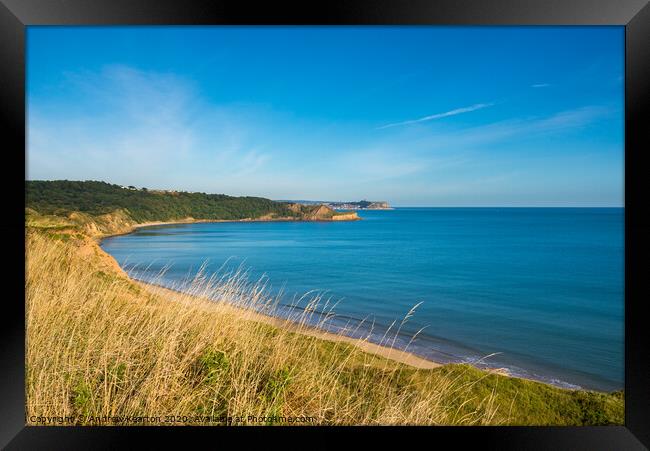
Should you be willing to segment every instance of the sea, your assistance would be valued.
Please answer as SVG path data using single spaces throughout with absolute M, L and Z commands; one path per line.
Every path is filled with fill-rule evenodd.
M 398 208 L 391 210 L 359 210 L 360 221 L 340 222 L 232 222 L 181 224 L 141 228 L 130 234 L 103 239 L 102 248 L 113 256 L 131 277 L 178 289 L 199 273 L 217 278 L 243 270 L 251 282 L 263 283 L 277 304 L 273 314 L 290 318 L 317 296 L 321 299 L 308 317 L 315 326 L 403 349 L 433 361 L 467 363 L 481 367 L 506 369 L 510 374 L 569 388 L 614 391 L 624 387 L 624 208 Z

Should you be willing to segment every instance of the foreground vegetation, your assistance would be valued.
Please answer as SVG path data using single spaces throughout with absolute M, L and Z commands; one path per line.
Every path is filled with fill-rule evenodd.
M 29 424 L 53 424 L 47 419 L 67 417 L 80 424 L 105 424 L 109 416 L 119 424 L 221 424 L 242 419 L 244 424 L 321 424 L 586 425 L 623 423 L 623 395 L 564 390 L 540 383 L 488 373 L 465 365 L 449 365 L 429 370 L 417 369 L 361 351 L 358 347 L 304 335 L 300 328 L 292 330 L 261 322 L 251 308 L 236 308 L 233 303 L 251 307 L 272 309 L 275 301 L 261 286 L 248 282 L 242 274 L 227 274 L 218 280 L 197 277 L 192 284 L 192 293 L 167 297 L 129 279 L 86 233 L 65 218 L 28 214 L 26 238 L 26 301 L 27 345 L 26 364 L 27 416 Z M 320 299 L 310 300 L 313 307 Z

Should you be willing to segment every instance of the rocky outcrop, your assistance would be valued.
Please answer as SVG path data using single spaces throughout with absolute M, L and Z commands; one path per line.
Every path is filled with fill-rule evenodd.
M 325 205 L 307 205 L 295 203 L 287 204 L 288 209 L 297 215 L 296 219 L 310 221 L 344 221 L 357 220 L 362 219 L 354 212 L 338 212 Z
M 334 221 L 348 221 L 359 220 L 361 219 L 356 212 L 347 212 L 343 213 L 339 213 L 333 216 L 332 216 L 331 220 Z

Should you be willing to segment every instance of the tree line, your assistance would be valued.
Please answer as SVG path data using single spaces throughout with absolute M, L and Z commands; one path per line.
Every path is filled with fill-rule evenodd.
M 209 194 L 197 192 L 167 191 L 157 191 L 144 188 L 138 189 L 132 186 L 126 187 L 99 181 L 77 181 L 59 180 L 57 181 L 26 181 L 26 206 L 42 214 L 66 216 L 72 212 L 77 211 L 93 215 L 99 215 L 113 212 L 123 208 L 136 222 L 173 220 L 188 217 L 199 219 L 226 219 L 231 220 L 249 218 L 255 218 L 269 214 L 286 217 L 298 215 L 289 209 L 286 204 L 259 197 L 235 197 L 222 194 Z

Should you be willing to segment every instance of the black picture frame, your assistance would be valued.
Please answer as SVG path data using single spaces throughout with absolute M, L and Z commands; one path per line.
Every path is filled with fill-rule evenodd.
M 19 190 L 25 170 L 25 27 L 32 25 L 161 25 L 228 24 L 265 25 L 275 24 L 448 25 L 621 25 L 625 30 L 625 425 L 606 427 L 488 427 L 340 428 L 362 442 L 388 444 L 392 439 L 398 444 L 447 442 L 463 446 L 469 441 L 485 449 L 645 449 L 650 446 L 650 366 L 646 346 L 649 336 L 644 310 L 649 298 L 646 280 L 649 222 L 645 217 L 647 179 L 644 153 L 650 150 L 646 122 L 649 96 L 650 64 L 650 7 L 646 0 L 564 0 L 489 0 L 398 1 L 378 0 L 316 1 L 297 3 L 207 0 L 0 0 L 0 112 L 4 153 L 3 194 L 12 201 L 0 225 L 3 232 L 6 261 L 0 350 L 0 446 L 15 449 L 131 448 L 142 438 L 149 447 L 179 440 L 186 444 L 189 437 L 223 443 L 215 434 L 234 435 L 240 446 L 251 439 L 280 440 L 283 447 L 298 442 L 296 429 L 263 428 L 137 427 L 25 427 L 25 354 L 24 267 L 15 263 L 24 253 L 24 190 Z M 307 439 L 310 447 L 324 447 L 337 441 L 329 427 L 300 428 L 300 439 Z M 400 439 L 392 436 L 396 429 L 405 434 Z

